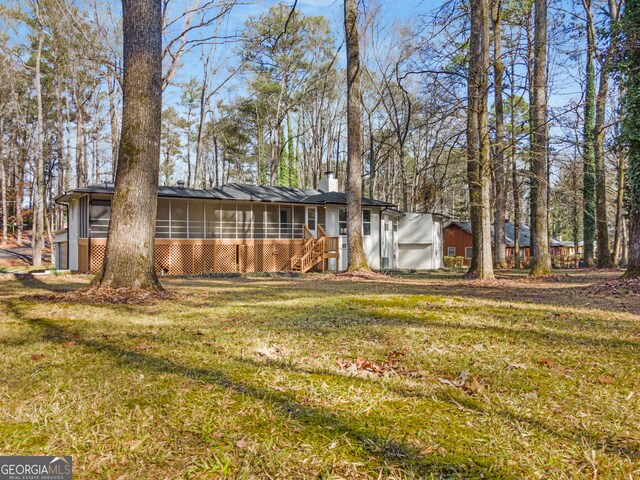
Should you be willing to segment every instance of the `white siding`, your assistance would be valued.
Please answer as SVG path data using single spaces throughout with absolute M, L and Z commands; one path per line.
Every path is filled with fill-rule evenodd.
M 398 242 L 399 246 L 399 252 L 398 267 L 402 269 L 437 269 L 443 267 L 442 246 L 442 224 L 438 217 L 434 218 L 432 214 L 407 213 L 399 222 Z

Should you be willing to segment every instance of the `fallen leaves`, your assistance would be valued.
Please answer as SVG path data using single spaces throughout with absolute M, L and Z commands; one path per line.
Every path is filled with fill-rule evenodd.
M 235 445 L 237 448 L 242 449 L 246 448 L 248 445 L 248 443 L 245 436 L 243 438 L 236 442 Z
M 44 356 L 44 354 L 32 354 L 31 357 L 32 360 L 37 361 L 41 360 Z
M 46 295 L 35 295 L 22 298 L 28 300 L 34 300 L 48 302 L 67 302 L 80 303 L 78 302 L 101 304 L 120 304 L 143 305 L 152 304 L 161 300 L 177 299 L 181 296 L 174 292 L 160 291 L 160 292 L 144 289 L 136 289 L 122 288 L 118 289 L 106 288 L 100 288 L 91 286 L 85 289 L 62 292 Z
M 610 384 L 614 383 L 615 379 L 612 377 L 604 375 L 601 375 L 596 378 L 596 380 L 597 382 L 605 384 Z
M 456 379 L 438 378 L 438 382 L 457 388 L 461 388 L 465 391 L 471 394 L 484 394 L 487 389 L 477 376 L 472 375 L 469 371 L 463 371 Z
M 407 355 L 408 352 L 406 348 L 401 348 L 403 349 L 393 351 L 388 354 L 386 361 L 377 363 L 360 356 L 357 357 L 355 362 L 347 360 L 339 360 L 336 362 L 339 367 L 354 374 L 363 373 L 372 374 L 376 376 L 394 375 L 405 375 L 409 373 L 405 369 L 401 368 L 397 365 L 398 359 Z
M 593 294 L 609 296 L 612 295 L 636 295 L 640 294 L 640 279 L 634 278 L 623 278 L 593 285 L 588 291 Z

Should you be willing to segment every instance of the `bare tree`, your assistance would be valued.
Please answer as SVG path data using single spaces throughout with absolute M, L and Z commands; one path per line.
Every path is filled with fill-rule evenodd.
M 471 264 L 467 276 L 483 280 L 494 278 L 491 249 L 490 214 L 490 198 L 491 192 L 490 177 L 490 143 L 488 127 L 488 81 L 489 59 L 489 7 L 488 0 L 472 0 L 470 9 L 471 27 L 469 45 L 468 102 L 467 125 L 467 166 L 470 201 L 470 217 L 472 229 L 473 245 Z
M 534 33 L 534 56 L 533 75 L 531 86 L 533 99 L 532 110 L 532 117 L 533 123 L 531 198 L 532 216 L 532 231 L 531 245 L 534 255 L 530 274 L 536 276 L 549 274 L 551 270 L 551 258 L 549 252 L 548 217 L 548 178 L 547 145 L 548 126 L 547 101 L 547 0 L 535 0 Z
M 161 0 L 123 0 L 124 75 L 123 86 L 124 98 L 121 136 L 116 174 L 116 185 L 112 205 L 112 211 L 103 270 L 94 280 L 103 288 L 139 288 L 155 290 L 161 289 L 154 268 L 154 246 L 161 135 L 162 91 L 162 9 Z
M 503 81 L 505 69 L 502 59 L 502 31 L 501 27 L 502 5 L 501 0 L 493 0 L 492 11 L 493 39 L 494 46 L 493 55 L 494 83 L 495 135 L 493 160 L 494 166 L 493 170 L 494 182 L 495 207 L 494 214 L 494 235 L 493 239 L 494 251 L 494 264 L 496 268 L 507 268 L 506 250 L 505 227 L 507 196 L 507 171 L 505 163 L 505 159 Z
M 344 15 L 347 58 L 347 136 L 348 146 L 347 179 L 346 191 L 347 195 L 347 228 L 348 250 L 348 271 L 369 270 L 364 251 L 362 235 L 362 208 L 361 204 L 362 194 L 361 109 L 361 73 L 359 49 L 357 4 L 356 0 L 345 0 L 344 7 Z

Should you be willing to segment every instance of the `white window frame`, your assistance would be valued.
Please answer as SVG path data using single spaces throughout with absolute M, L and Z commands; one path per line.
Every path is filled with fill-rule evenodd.
M 372 234 L 372 225 L 373 223 L 372 218 L 373 214 L 371 209 L 363 209 L 362 212 L 362 229 L 363 237 L 370 237 Z M 365 235 L 365 224 L 369 225 L 369 233 Z M 369 219 L 366 223 L 364 217 L 366 211 L 369 215 Z
M 473 248 L 471 247 L 465 247 L 465 259 L 469 260 L 472 259 L 473 252 Z
M 456 256 L 456 247 L 448 247 L 447 250 L 447 256 L 454 257 Z M 454 251 L 453 252 L 453 253 L 450 252 Z

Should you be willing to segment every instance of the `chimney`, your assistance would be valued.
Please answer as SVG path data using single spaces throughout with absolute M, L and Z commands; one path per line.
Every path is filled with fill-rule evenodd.
M 333 171 L 324 171 L 324 176 L 321 180 L 319 184 L 318 190 L 324 193 L 331 192 L 338 192 L 338 181 L 333 175 Z
M 180 180 L 176 182 L 178 188 L 184 188 L 185 184 L 186 183 L 182 180 Z

